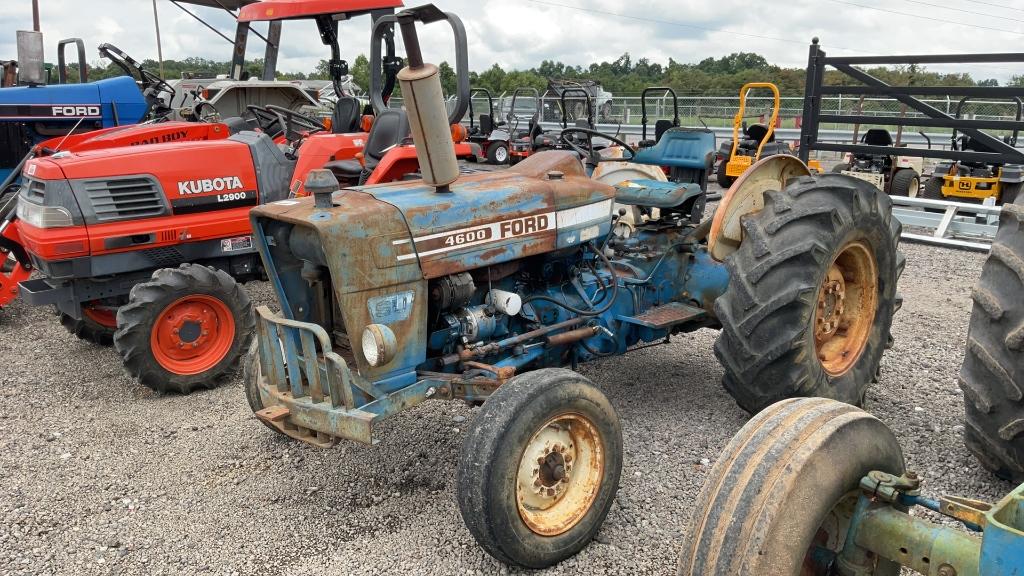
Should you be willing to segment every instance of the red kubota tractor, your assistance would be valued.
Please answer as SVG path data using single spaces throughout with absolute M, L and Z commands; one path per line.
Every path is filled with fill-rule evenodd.
M 237 368 L 239 356 L 248 349 L 254 327 L 250 300 L 237 283 L 262 276 L 260 260 L 252 241 L 249 208 L 304 195 L 305 174 L 315 168 L 330 168 L 342 182 L 390 182 L 418 170 L 414 148 L 407 143 L 409 128 L 405 112 L 385 108 L 399 65 L 384 66 L 380 45 L 393 49 L 393 28 L 388 24 L 373 27 L 371 93 L 376 116 L 370 132 L 329 133 L 318 120 L 281 107 L 254 108 L 256 128 L 252 123 L 167 123 L 134 129 L 159 143 L 127 142 L 132 129 L 100 133 L 24 163 L 23 184 L 17 203 L 17 220 L 8 218 L 3 235 L 21 269 L 36 269 L 39 277 L 20 282 L 20 295 L 32 305 L 56 305 L 64 325 L 80 338 L 115 346 L 130 373 L 154 390 L 185 392 L 214 385 Z M 337 21 L 361 14 L 384 15 L 401 6 L 401 0 L 267 0 L 241 9 L 239 26 L 269 18 L 313 18 L 334 56 L 333 71 L 345 65 L 337 57 Z M 360 107 L 350 106 L 347 121 L 336 110 L 334 129 L 358 126 Z M 459 60 L 459 84 L 468 90 L 467 58 Z M 472 153 L 463 143 L 455 149 L 460 156 Z M 60 142 L 46 142 L 41 149 L 59 146 Z M 175 129 L 186 133 L 179 138 L 170 138 Z M 279 143 L 269 134 L 280 129 Z M 103 137 L 110 146 L 97 143 Z

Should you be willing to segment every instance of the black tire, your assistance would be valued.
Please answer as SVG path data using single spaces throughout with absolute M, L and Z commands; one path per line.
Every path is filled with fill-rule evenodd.
M 495 143 L 490 146 L 487 152 L 487 160 L 489 164 L 498 165 L 508 164 L 509 160 L 508 146 L 503 143 Z
M 723 159 L 718 165 L 716 171 L 716 180 L 719 186 L 724 189 L 728 189 L 736 179 L 728 176 L 726 173 L 728 159 Z
M 140 380 L 142 384 L 158 392 L 189 393 L 200 388 L 213 388 L 237 372 L 242 355 L 249 349 L 254 337 L 255 325 L 251 301 L 240 285 L 225 272 L 197 264 L 183 264 L 178 268 L 156 270 L 149 282 L 137 284 L 132 288 L 128 303 L 117 310 L 118 329 L 114 335 L 114 345 L 122 357 L 127 372 Z M 189 373 L 169 370 L 155 355 L 151 335 L 154 325 L 170 307 L 187 297 L 204 298 L 220 307 L 230 316 L 234 330 L 226 334 L 231 340 L 224 353 L 215 364 L 199 372 Z M 213 339 L 220 339 L 216 332 Z
M 16 210 L 17 202 L 18 201 L 14 200 L 20 191 L 20 185 L 18 184 L 12 183 L 0 193 L 0 221 L 6 218 L 8 214 Z
M 1024 229 L 1021 224 L 1024 219 L 1024 198 L 1015 203 L 1003 206 L 996 238 L 972 296 L 974 301 L 970 320 L 965 358 L 960 373 L 960 386 L 964 393 L 966 413 L 965 440 L 967 446 L 983 465 L 1001 477 L 1016 482 L 1024 482 Z
M 918 174 L 915 170 L 908 168 L 899 169 L 892 175 L 889 188 L 889 193 L 894 196 L 917 197 L 920 190 L 920 178 Z
M 845 170 L 848 170 L 851 166 L 847 163 L 840 163 L 835 165 L 830 169 L 830 173 L 834 173 L 838 174 Z
M 820 529 L 841 543 L 849 517 L 835 504 L 858 495 L 860 480 L 874 469 L 897 475 L 904 473 L 904 458 L 895 436 L 881 421 L 854 407 L 830 399 L 792 399 L 774 404 L 748 422 L 731 440 L 711 471 L 699 495 L 683 543 L 678 570 L 680 576 L 731 576 L 739 574 L 785 576 L 800 575 L 804 558 L 812 545 L 822 545 Z M 872 574 L 876 576 L 899 575 L 900 566 L 881 559 Z
M 1000 192 L 999 205 L 1006 205 L 1015 203 L 1021 191 L 1024 187 L 1024 183 L 1009 183 L 1005 184 L 1001 184 L 1002 191 Z
M 925 183 L 925 185 L 921 195 L 922 198 L 932 200 L 946 200 L 941 191 L 943 183 L 943 178 L 941 177 L 931 176 Z
M 264 409 L 265 407 L 260 394 L 257 381 L 259 368 L 258 363 L 258 342 L 253 341 L 248 351 L 243 357 L 241 361 L 243 376 L 243 384 L 246 400 L 250 408 L 254 414 Z M 284 437 L 288 437 L 285 433 L 261 419 L 257 418 L 265 427 Z
M 457 497 L 462 518 L 477 542 L 491 555 L 502 562 L 533 568 L 547 567 L 575 554 L 587 545 L 600 528 L 611 506 L 618 487 L 622 461 L 622 440 L 620 423 L 607 398 L 581 375 L 567 369 L 541 369 L 514 377 L 496 391 L 485 403 L 469 428 L 461 447 L 457 477 Z M 566 413 L 582 415 L 596 431 L 603 455 L 600 482 L 592 502 L 563 533 L 543 536 L 533 530 L 521 516 L 517 501 L 518 473 L 520 462 L 535 435 L 549 428 L 544 424 Z
M 737 251 L 725 259 L 731 277 L 726 291 L 715 303 L 716 314 L 723 327 L 715 345 L 715 353 L 724 368 L 723 385 L 742 408 L 754 413 L 781 399 L 797 396 L 820 396 L 861 405 L 868 384 L 876 380 L 883 350 L 891 344 L 890 327 L 899 303 L 895 287 L 906 262 L 897 249 L 902 225 L 891 214 L 891 199 L 869 183 L 849 176 L 828 174 L 800 178 L 781 191 L 765 192 L 765 209 L 742 219 L 744 239 Z M 832 362 L 833 373 L 828 373 L 818 355 L 815 330 L 820 287 L 824 285 L 830 267 L 839 255 L 861 254 L 865 260 L 872 259 L 877 272 L 874 316 L 859 323 L 863 337 L 850 340 L 861 352 L 840 355 L 841 370 Z M 861 277 L 870 284 L 872 273 Z M 848 309 L 855 310 L 856 301 Z
M 80 319 L 76 319 L 64 313 L 60 313 L 60 322 L 68 332 L 83 340 L 88 341 L 103 346 L 112 346 L 115 329 L 103 325 L 87 317 Z

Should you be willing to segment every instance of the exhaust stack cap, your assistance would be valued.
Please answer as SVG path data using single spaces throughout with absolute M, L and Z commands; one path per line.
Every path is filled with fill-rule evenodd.
M 314 204 L 317 209 L 329 209 L 333 207 L 332 194 L 340 189 L 339 183 L 332 171 L 325 169 L 313 169 L 308 175 L 305 184 L 306 190 L 314 196 Z

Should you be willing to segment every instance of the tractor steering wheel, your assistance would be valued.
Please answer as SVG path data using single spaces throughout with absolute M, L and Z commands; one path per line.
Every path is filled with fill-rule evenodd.
M 274 113 L 264 107 L 256 105 L 246 105 L 246 113 L 250 114 L 256 122 L 259 128 L 270 137 L 275 138 L 282 133 L 284 124 L 280 115 Z
M 590 164 L 596 165 L 602 162 L 631 162 L 635 157 L 635 152 L 631 146 L 619 138 L 594 130 L 586 128 L 573 127 L 565 129 L 561 132 L 561 140 Z M 624 152 L 623 158 L 603 158 L 598 151 L 593 148 L 593 137 L 603 138 L 622 147 Z M 577 134 L 584 134 L 589 148 L 582 148 L 570 135 Z
M 275 105 L 267 105 L 266 109 L 277 116 L 283 128 L 285 139 L 289 142 L 294 142 L 300 139 L 305 135 L 321 132 L 328 130 L 322 122 L 315 118 L 295 111 L 290 109 Z M 295 130 L 295 127 L 308 129 L 307 134 L 303 134 Z
M 143 68 L 141 64 L 136 61 L 123 51 L 110 43 L 101 44 L 98 49 L 101 57 L 108 59 L 129 76 L 133 77 L 137 74 L 142 85 L 142 90 L 145 96 L 157 97 L 164 92 L 173 94 L 175 90 L 171 85 L 157 75 Z

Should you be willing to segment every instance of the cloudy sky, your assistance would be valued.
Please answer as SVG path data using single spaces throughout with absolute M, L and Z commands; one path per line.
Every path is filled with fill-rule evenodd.
M 981 52 L 1013 52 L 1024 42 L 1024 0 L 760 0 L 630 0 L 434 0 L 438 6 L 461 15 L 469 32 L 470 68 L 481 71 L 496 62 L 507 68 L 529 68 L 548 58 L 576 65 L 614 59 L 625 52 L 666 64 L 670 57 L 684 63 L 738 51 L 759 52 L 778 65 L 804 67 L 809 39 L 818 35 L 825 50 L 834 55 Z M 55 60 L 55 45 L 61 37 L 82 37 L 93 59 L 96 45 L 111 41 L 139 60 L 157 57 L 151 0 L 39 0 L 48 60 Z M 180 59 L 192 55 L 227 61 L 231 46 L 166 0 L 157 0 L 162 30 L 164 58 Z M 285 24 L 279 70 L 310 71 L 319 59 L 328 55 L 311 22 Z M 15 59 L 14 29 L 31 29 L 31 0 L 0 0 L 0 59 Z M 369 22 L 364 16 L 342 25 L 343 56 L 350 60 L 367 51 Z M 452 57 L 443 27 L 427 32 L 428 59 L 438 60 Z M 961 68 L 979 77 L 1005 78 L 1022 71 L 1007 65 Z M 195 7 L 195 11 L 231 37 L 232 18 L 216 10 Z

